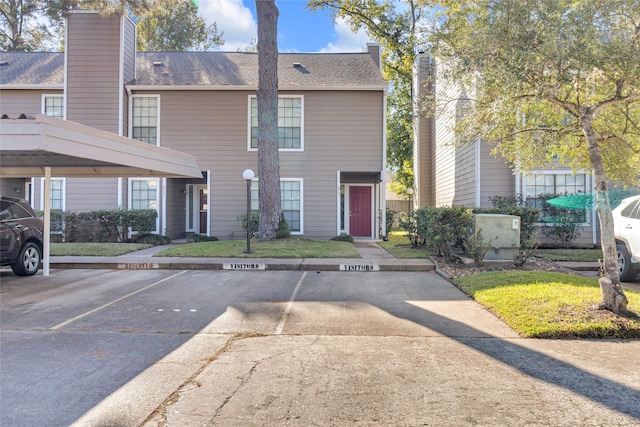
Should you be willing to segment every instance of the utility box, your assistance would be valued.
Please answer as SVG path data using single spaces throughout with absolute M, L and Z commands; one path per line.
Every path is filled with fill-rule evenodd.
M 513 261 L 519 250 L 520 244 L 520 216 L 496 214 L 476 214 L 474 217 L 474 233 L 480 230 L 485 244 L 489 242 L 491 247 L 486 254 L 484 258 L 485 261 Z

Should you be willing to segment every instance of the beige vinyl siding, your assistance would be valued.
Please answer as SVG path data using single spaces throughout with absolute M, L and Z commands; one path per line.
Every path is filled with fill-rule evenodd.
M 414 173 L 414 185 L 415 197 L 418 207 L 435 206 L 435 195 L 436 191 L 435 182 L 434 143 L 435 131 L 433 118 L 424 117 L 420 103 L 423 96 L 433 91 L 433 85 L 427 82 L 432 70 L 432 66 L 429 58 L 422 53 L 417 59 L 414 71 L 414 112 L 415 116 L 414 123 L 414 144 L 413 151 Z
M 20 90 L 4 89 L 0 91 L 0 114 L 18 115 L 23 113 L 33 115 L 42 113 L 42 95 L 46 93 L 51 95 L 58 94 L 63 95 L 63 90 L 50 90 L 46 89 L 40 90 Z
M 84 13 L 71 13 L 69 17 L 67 49 L 67 119 L 73 121 L 118 134 L 119 126 L 120 94 L 123 89 L 120 85 L 120 61 L 121 19 L 104 19 L 99 15 Z
M 308 237 L 326 238 L 333 237 L 336 228 L 337 171 L 350 172 L 382 172 L 382 122 L 383 92 L 302 92 L 282 91 L 283 95 L 304 95 L 304 152 L 280 152 L 280 178 L 303 178 L 303 195 L 304 235 Z M 248 131 L 248 97 L 255 93 L 250 91 L 187 92 L 171 91 L 155 93 L 134 91 L 134 94 L 160 95 L 161 126 L 160 145 L 195 155 L 202 170 L 211 170 L 211 234 L 222 239 L 240 238 L 245 235 L 236 217 L 245 211 L 246 197 L 246 185 L 241 172 L 249 167 L 258 173 L 257 151 L 247 151 Z
M 124 19 L 123 32 L 123 83 L 126 84 L 135 80 L 136 75 L 135 70 L 136 53 L 135 34 L 136 34 L 135 25 L 130 19 Z M 122 118 L 123 124 L 123 134 L 126 135 L 128 130 L 128 98 L 125 87 L 121 87 L 120 90 L 122 94 L 123 102 Z
M 463 104 L 469 101 L 460 100 L 467 97 L 462 88 L 453 82 L 440 79 L 436 85 L 437 96 L 444 106 L 436 118 L 436 128 L 435 132 L 437 144 L 435 151 L 436 179 L 436 206 L 474 206 L 476 202 L 476 148 L 474 144 L 468 146 L 456 147 L 457 139 L 454 129 L 457 117 Z M 442 72 L 443 66 L 438 64 L 436 72 Z
M 118 208 L 117 199 L 117 178 L 65 178 L 65 211 L 82 212 L 97 210 L 108 210 Z M 39 209 L 43 209 L 40 205 L 42 186 L 40 177 L 34 180 L 34 200 L 35 206 Z
M 482 143 L 481 150 L 482 150 L 480 163 L 481 171 L 480 206 L 485 207 L 492 207 L 493 205 L 488 198 L 499 195 L 512 195 L 516 194 L 515 181 L 515 177 L 513 172 L 507 164 L 505 159 L 500 156 L 495 156 L 491 154 L 492 146 L 486 143 Z

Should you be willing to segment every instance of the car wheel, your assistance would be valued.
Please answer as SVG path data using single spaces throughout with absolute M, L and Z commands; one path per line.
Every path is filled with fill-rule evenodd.
M 37 244 L 28 241 L 21 249 L 18 257 L 11 267 L 15 274 L 21 276 L 27 276 L 34 275 L 39 270 L 41 259 L 41 251 Z
M 623 281 L 629 281 L 634 280 L 638 272 L 634 270 L 631 264 L 631 258 L 627 249 L 624 244 L 617 244 L 616 247 L 618 260 L 620 280 Z

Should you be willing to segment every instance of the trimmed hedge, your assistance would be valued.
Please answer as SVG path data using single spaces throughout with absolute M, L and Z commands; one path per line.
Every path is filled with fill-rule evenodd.
M 116 209 L 114 210 L 99 210 L 79 213 L 56 210 L 51 210 L 51 231 L 56 236 L 61 236 L 61 240 L 65 242 L 128 242 L 128 231 L 129 227 L 140 235 L 150 234 L 156 228 L 157 210 L 128 210 Z M 41 218 L 45 217 L 43 211 L 37 211 Z
M 414 248 L 421 245 L 434 249 L 440 255 L 448 260 L 452 260 L 454 248 L 459 247 L 470 253 L 474 258 L 482 258 L 489 242 L 484 242 L 481 234 L 473 234 L 473 214 L 495 214 L 514 215 L 520 217 L 520 252 L 515 262 L 520 262 L 531 256 L 537 245 L 537 229 L 535 225 L 539 221 L 540 209 L 519 205 L 516 197 L 507 198 L 496 197 L 491 199 L 495 208 L 440 207 L 438 208 L 426 207 L 417 210 L 410 215 L 404 214 L 400 222 L 400 227 L 405 230 Z

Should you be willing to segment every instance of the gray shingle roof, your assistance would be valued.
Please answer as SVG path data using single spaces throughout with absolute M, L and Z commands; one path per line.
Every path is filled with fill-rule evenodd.
M 0 52 L 0 85 L 31 85 L 62 86 L 64 78 L 64 54 L 61 52 L 52 53 L 46 52 Z
M 137 52 L 137 80 L 128 84 L 139 86 L 243 86 L 257 87 L 258 79 L 258 59 L 256 53 L 223 52 Z M 371 54 L 364 53 L 280 53 L 278 62 L 279 84 L 281 88 L 299 87 L 304 88 L 338 87 L 353 88 L 375 87 L 386 88 L 386 84 Z M 8 63 L 0 67 L 0 85 L 63 85 L 64 53 L 0 52 L 0 63 Z

